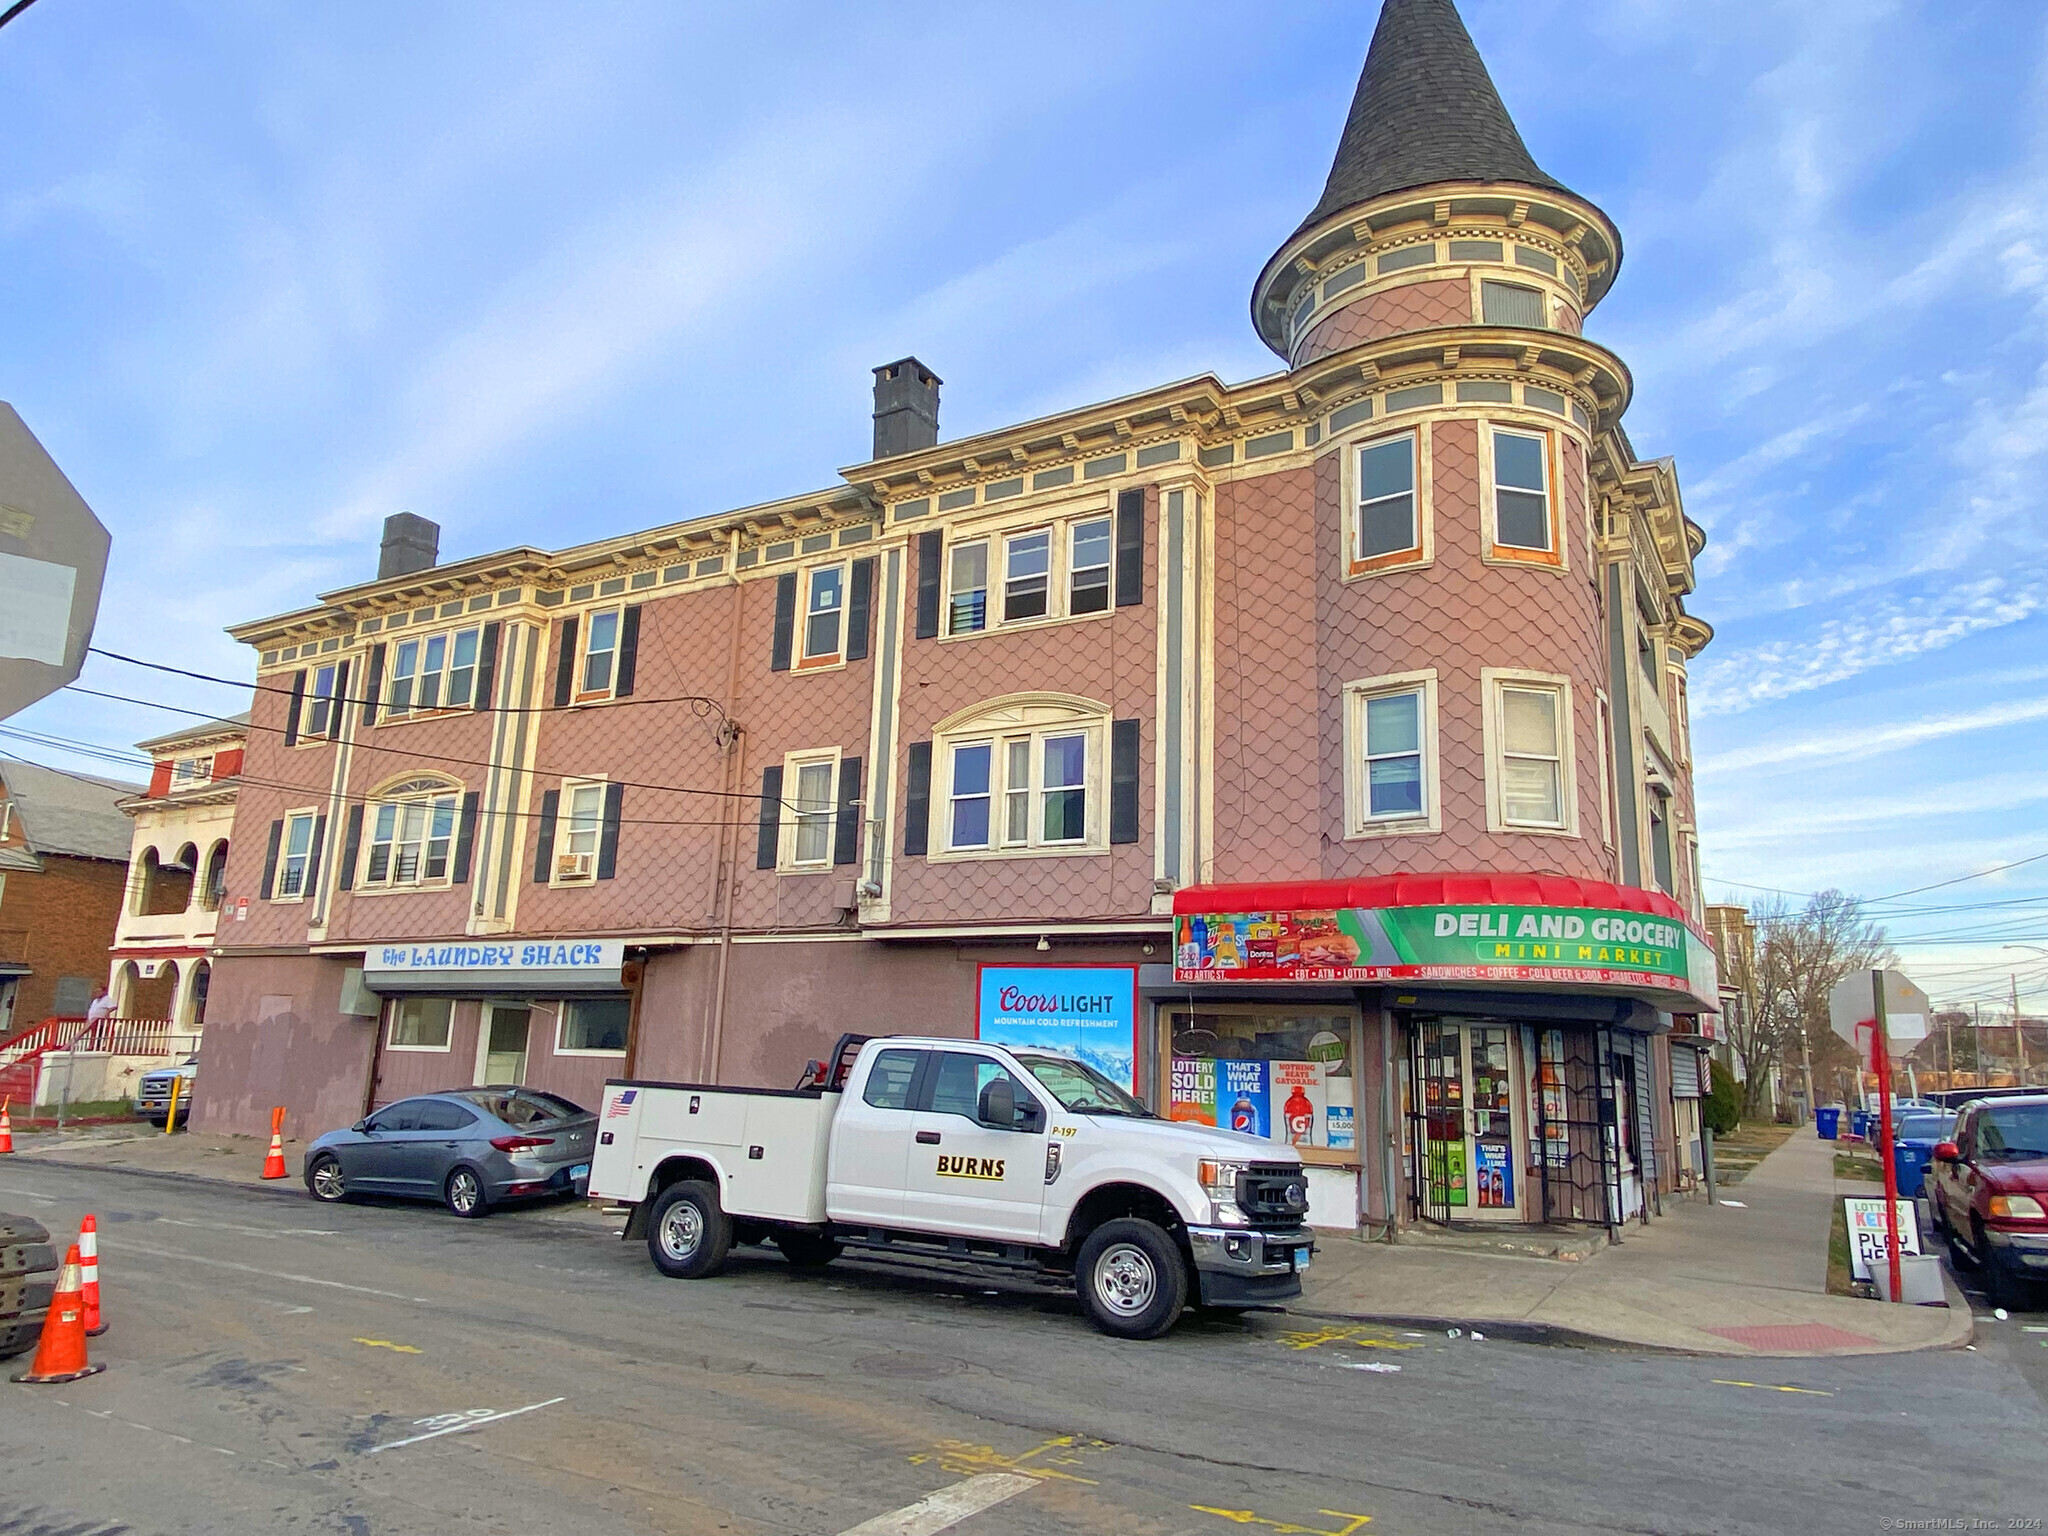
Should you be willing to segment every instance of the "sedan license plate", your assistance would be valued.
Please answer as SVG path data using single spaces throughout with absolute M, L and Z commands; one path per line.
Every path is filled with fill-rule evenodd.
M 572 1180 L 577 1179 L 587 1178 L 590 1172 L 590 1167 L 588 1163 L 574 1165 L 570 1170 L 570 1176 Z
M 1295 1268 L 1297 1272 L 1304 1272 L 1310 1267 L 1312 1251 L 1310 1247 L 1305 1246 L 1295 1249 Z

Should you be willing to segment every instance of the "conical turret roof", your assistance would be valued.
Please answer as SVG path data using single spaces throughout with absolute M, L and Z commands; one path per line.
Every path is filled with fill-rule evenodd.
M 1508 113 L 1452 0 L 1385 0 L 1323 195 L 1301 228 L 1389 192 L 1446 182 L 1512 182 L 1569 192 L 1535 163 Z

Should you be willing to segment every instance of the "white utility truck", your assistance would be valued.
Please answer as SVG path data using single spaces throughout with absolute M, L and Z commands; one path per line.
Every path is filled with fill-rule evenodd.
M 606 1085 L 588 1191 L 592 1198 L 631 1207 L 625 1237 L 645 1237 L 653 1263 L 668 1276 L 697 1279 L 718 1272 L 733 1243 L 773 1242 L 793 1265 L 821 1267 L 845 1250 L 1070 1275 L 1090 1320 L 1113 1336 L 1150 1339 L 1168 1331 L 1189 1302 L 1220 1309 L 1266 1308 L 1298 1295 L 1312 1252 L 1305 1171 L 1293 1149 L 1230 1131 L 1160 1119 L 1109 1079 L 1072 1057 L 959 1039 L 849 1036 L 792 1091 L 614 1080 Z

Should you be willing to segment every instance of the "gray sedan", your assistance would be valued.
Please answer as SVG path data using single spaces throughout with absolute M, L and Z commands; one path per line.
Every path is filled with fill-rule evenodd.
M 561 1097 L 516 1085 L 453 1090 L 390 1103 L 349 1128 L 320 1135 L 307 1149 L 303 1176 L 312 1197 L 328 1203 L 370 1193 L 442 1201 L 456 1216 L 479 1217 L 503 1200 L 586 1192 L 596 1116 Z

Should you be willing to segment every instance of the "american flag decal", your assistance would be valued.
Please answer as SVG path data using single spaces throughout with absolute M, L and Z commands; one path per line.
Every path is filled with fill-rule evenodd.
M 637 1089 L 627 1089 L 622 1091 L 608 1104 L 605 1118 L 609 1119 L 622 1117 L 628 1114 L 637 1096 Z

